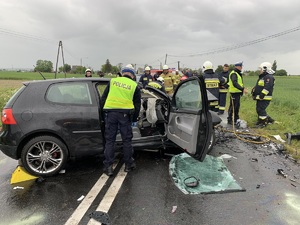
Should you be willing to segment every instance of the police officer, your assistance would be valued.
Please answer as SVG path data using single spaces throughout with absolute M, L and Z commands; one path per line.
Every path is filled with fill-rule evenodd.
M 219 88 L 219 108 L 218 115 L 220 115 L 224 114 L 225 109 L 226 105 L 226 99 L 229 85 L 228 84 L 229 69 L 229 65 L 224 63 L 223 70 L 219 75 L 219 81 L 220 79 Z
M 239 117 L 240 107 L 240 103 L 241 97 L 246 90 L 244 90 L 244 85 L 242 72 L 243 66 L 243 62 L 238 62 L 234 64 L 234 70 L 231 71 L 229 75 L 229 81 L 228 81 L 230 97 L 230 103 L 228 111 L 227 123 L 230 124 L 234 123 L 235 125 L 240 116 Z
M 160 77 L 158 77 L 156 81 L 152 81 L 148 83 L 148 86 L 150 86 L 160 90 L 161 91 L 165 93 L 164 80 L 164 78 Z
M 169 72 L 169 67 L 166 65 L 164 65 L 163 68 L 163 73 L 159 76 L 161 77 L 165 80 L 164 81 L 165 90 L 168 95 L 172 95 L 174 90 L 174 83 L 176 83 L 176 79 L 174 75 L 175 74 L 173 74 Z
M 145 88 L 146 84 L 147 86 L 149 82 L 154 80 L 154 79 L 150 73 L 150 68 L 148 65 L 146 68 L 145 66 L 144 72 L 143 76 L 142 74 L 139 80 L 139 83 L 141 83 L 143 88 Z
M 92 73 L 91 69 L 86 69 L 85 72 L 85 77 L 92 77 Z
M 105 157 L 104 164 L 104 172 L 109 176 L 113 175 L 112 165 L 114 161 L 114 155 L 115 151 L 114 146 L 118 129 L 120 131 L 123 143 L 123 148 L 125 168 L 125 173 L 134 170 L 136 166 L 133 157 L 132 159 L 133 151 L 131 141 L 133 136 L 132 131 L 132 126 L 136 125 L 138 115 L 140 111 L 141 103 L 141 95 L 140 90 L 137 86 L 137 83 L 132 80 L 135 75 L 135 70 L 130 67 L 125 67 L 121 69 L 122 77 L 112 78 L 110 82 L 107 86 L 102 96 L 101 101 L 103 107 L 103 111 L 107 114 L 105 124 L 105 140 L 106 140 L 104 153 Z
M 217 112 L 218 111 L 219 103 L 218 105 L 219 91 L 219 83 L 220 83 L 218 75 L 214 73 L 213 68 L 213 64 L 209 61 L 207 61 L 203 63 L 203 76 L 205 80 L 206 87 L 209 92 L 217 98 L 217 100 L 215 101 L 210 102 L 209 105 L 210 110 Z
M 271 99 L 272 101 L 272 96 L 275 80 L 273 76 L 274 72 L 271 67 L 271 63 L 267 62 L 263 62 L 259 67 L 260 73 L 259 72 L 259 77 L 254 88 L 252 90 L 252 95 L 254 100 L 256 100 L 256 111 L 258 115 L 258 120 L 256 124 L 260 127 L 264 127 L 265 126 L 269 123 L 274 123 L 274 119 L 273 119 L 268 115 L 267 114 L 266 109 L 270 103 Z

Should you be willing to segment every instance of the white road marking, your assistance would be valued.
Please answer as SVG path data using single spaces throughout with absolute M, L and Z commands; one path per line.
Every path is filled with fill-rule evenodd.
M 65 224 L 66 225 L 74 225 L 78 224 L 91 205 L 94 200 L 101 190 L 107 181 L 109 177 L 105 174 L 102 174 L 102 175 L 95 184 L 89 192 L 78 206 L 71 216 Z M 113 168 L 114 170 L 118 163 L 118 162 L 117 162 L 113 164 Z
M 127 173 L 128 172 L 124 172 L 125 165 L 123 163 L 123 165 L 116 177 L 103 198 L 96 210 L 97 211 L 108 212 L 119 190 L 122 184 L 126 177 Z M 88 224 L 89 225 L 97 225 L 101 224 L 101 223 L 91 218 Z

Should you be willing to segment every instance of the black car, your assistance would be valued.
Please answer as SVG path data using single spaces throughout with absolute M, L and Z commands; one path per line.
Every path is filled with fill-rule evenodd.
M 2 129 L 0 135 L 0 150 L 8 156 L 14 159 L 20 160 L 25 169 L 31 174 L 39 176 L 50 176 L 59 172 L 65 165 L 70 158 L 103 153 L 104 137 L 104 119 L 103 114 L 100 110 L 100 99 L 103 92 L 110 79 L 102 78 L 72 78 L 38 81 L 24 82 L 22 87 L 9 99 L 2 112 Z M 133 128 L 133 137 L 132 142 L 134 149 L 163 149 L 173 146 L 179 147 L 200 161 L 204 159 L 208 151 L 212 148 L 214 142 L 213 119 L 214 125 L 222 121 L 208 110 L 208 103 L 204 80 L 200 77 L 193 77 L 181 83 L 177 88 L 172 98 L 156 89 L 149 87 L 142 90 L 142 105 L 139 117 L 138 126 Z M 122 142 L 118 135 L 116 148 L 122 148 Z

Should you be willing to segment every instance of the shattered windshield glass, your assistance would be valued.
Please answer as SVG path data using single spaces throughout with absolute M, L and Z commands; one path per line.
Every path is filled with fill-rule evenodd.
M 172 178 L 175 184 L 183 193 L 188 194 L 212 193 L 223 192 L 245 191 L 236 181 L 224 163 L 223 159 L 218 157 L 207 155 L 203 162 L 201 162 L 191 157 L 187 153 L 183 153 L 173 157 L 170 162 L 169 167 L 169 171 Z

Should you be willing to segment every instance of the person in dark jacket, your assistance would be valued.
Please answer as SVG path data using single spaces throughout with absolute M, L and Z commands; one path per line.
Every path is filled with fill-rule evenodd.
M 144 72 L 143 76 L 142 74 L 139 80 L 139 83 L 141 83 L 143 88 L 145 88 L 146 84 L 147 86 L 149 82 L 154 80 L 154 78 L 150 73 L 150 68 L 148 65 L 146 68 L 145 66 Z
M 272 98 L 273 91 L 275 80 L 273 76 L 274 72 L 271 67 L 272 67 L 271 63 L 267 62 L 263 62 L 259 67 L 260 70 L 259 77 L 254 88 L 252 90 L 252 95 L 254 100 L 256 100 L 256 111 L 258 116 L 258 120 L 256 124 L 260 127 L 264 127 L 265 126 L 269 123 L 274 123 L 274 119 L 273 119 L 267 114 L 266 110 L 269 105 Z
M 132 132 L 132 126 L 136 126 L 141 104 L 141 93 L 137 83 L 133 80 L 135 76 L 135 70 L 130 67 L 125 67 L 121 69 L 122 77 L 112 78 L 103 93 L 101 100 L 102 111 L 106 113 L 105 126 L 105 148 L 104 153 L 105 159 L 103 163 L 104 165 L 104 172 L 109 176 L 113 176 L 113 170 L 112 165 L 114 161 L 115 150 L 114 146 L 118 130 L 119 130 L 122 138 L 125 168 L 124 172 L 128 172 L 136 168 L 134 160 L 132 157 L 133 153 L 132 143 L 131 143 L 133 135 Z
M 234 123 L 235 125 L 239 118 L 240 100 L 240 99 L 244 92 L 246 93 L 246 90 L 244 90 L 244 86 L 243 80 L 242 73 L 243 62 L 238 62 L 234 64 L 235 68 L 234 69 L 229 75 L 229 80 L 228 84 L 229 86 L 230 100 L 230 104 L 228 112 L 227 123 L 230 124 Z
M 226 100 L 229 84 L 228 86 L 229 69 L 229 65 L 224 63 L 223 70 L 219 75 L 219 81 L 220 79 L 219 88 L 219 108 L 218 115 L 220 115 L 224 114 L 225 109 L 226 105 Z
M 203 65 L 203 76 L 205 81 L 206 87 L 206 89 L 213 95 L 218 99 L 215 101 L 211 101 L 209 104 L 210 111 L 211 110 L 217 112 L 218 112 L 218 108 L 219 106 L 218 102 L 219 96 L 219 83 L 220 83 L 218 75 L 214 73 L 213 69 L 213 65 L 210 61 L 206 61 Z

